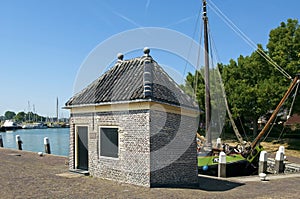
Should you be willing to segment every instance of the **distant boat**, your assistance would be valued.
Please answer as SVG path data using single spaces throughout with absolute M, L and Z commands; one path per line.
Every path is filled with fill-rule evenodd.
M 43 129 L 48 128 L 47 125 L 46 125 L 43 123 L 34 123 L 32 124 L 25 124 L 21 127 L 24 129 Z
M 6 131 L 15 130 L 19 128 L 20 128 L 16 123 L 10 120 L 5 120 L 4 124 L 2 125 L 2 129 L 4 129 Z
M 36 123 L 34 127 L 36 129 L 44 129 L 49 127 L 45 124 L 43 123 Z
M 48 126 L 50 128 L 61 128 L 62 127 L 59 123 L 53 122 L 55 123 L 49 123 Z
M 35 127 L 31 124 L 24 124 L 23 126 L 22 124 L 22 129 L 33 129 Z

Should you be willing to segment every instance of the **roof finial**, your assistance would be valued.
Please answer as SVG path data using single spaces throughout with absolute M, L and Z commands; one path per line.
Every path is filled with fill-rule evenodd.
M 117 59 L 116 64 L 119 65 L 123 62 L 124 55 L 122 53 L 118 53 L 117 55 Z
M 143 50 L 144 54 L 144 56 L 149 57 L 150 55 L 149 56 L 150 52 L 150 48 L 149 47 L 145 47 Z
M 117 56 L 118 60 L 122 61 L 124 57 L 125 56 L 121 53 L 118 53 Z

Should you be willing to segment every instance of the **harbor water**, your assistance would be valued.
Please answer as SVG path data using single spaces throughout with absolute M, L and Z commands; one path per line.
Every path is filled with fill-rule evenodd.
M 23 142 L 22 147 L 24 151 L 40 152 L 44 152 L 44 138 L 48 136 L 50 143 L 51 154 L 63 156 L 69 156 L 69 128 L 47 128 L 45 129 L 22 129 L 14 131 L 9 131 L 1 133 L 3 141 L 4 148 L 17 149 L 16 139 L 16 135 L 20 135 L 22 142 Z

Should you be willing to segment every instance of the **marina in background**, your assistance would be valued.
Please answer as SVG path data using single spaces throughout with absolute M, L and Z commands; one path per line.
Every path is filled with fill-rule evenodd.
M 69 154 L 69 128 L 48 128 L 44 129 L 21 129 L 14 131 L 6 131 L 5 133 L 1 133 L 3 141 L 4 148 L 6 148 L 17 149 L 16 140 L 16 135 L 20 135 L 22 142 L 23 146 L 23 150 L 27 151 L 38 152 L 44 152 L 44 137 L 48 137 L 50 142 L 51 148 L 51 154 L 63 156 L 68 156 Z

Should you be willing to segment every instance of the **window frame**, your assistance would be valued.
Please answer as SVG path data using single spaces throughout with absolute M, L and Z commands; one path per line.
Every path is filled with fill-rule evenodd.
M 98 157 L 101 158 L 113 159 L 115 160 L 119 159 L 120 153 L 120 132 L 119 134 L 120 128 L 117 126 L 99 126 L 98 136 L 99 134 L 98 141 Z M 101 155 L 101 135 L 102 129 L 117 129 L 118 143 L 118 150 L 117 157 L 116 157 Z

